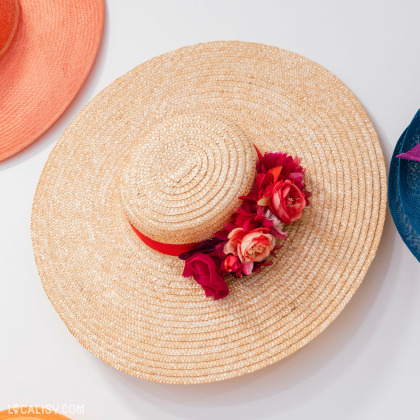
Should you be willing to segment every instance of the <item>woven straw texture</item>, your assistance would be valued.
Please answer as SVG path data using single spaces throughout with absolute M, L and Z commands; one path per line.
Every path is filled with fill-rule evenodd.
M 360 104 L 346 86 L 327 70 L 299 55 L 270 46 L 240 42 L 215 42 L 186 47 L 150 60 L 115 81 L 88 104 L 65 131 L 50 156 L 42 174 L 35 197 L 32 218 L 32 237 L 36 260 L 45 291 L 60 316 L 80 343 L 106 363 L 132 375 L 160 382 L 189 384 L 217 381 L 251 372 L 275 362 L 301 348 L 328 326 L 344 307 L 359 286 L 375 254 L 383 228 L 386 204 L 386 172 L 381 149 L 371 122 Z M 303 157 L 307 187 L 313 194 L 305 218 L 288 228 L 289 239 L 272 266 L 264 268 L 260 274 L 240 279 L 227 278 L 230 296 L 217 301 L 205 298 L 202 290 L 193 279 L 182 277 L 183 261 L 151 250 L 134 233 L 127 221 L 126 213 L 136 201 L 124 201 L 124 192 L 137 183 L 126 180 L 133 171 L 133 161 L 152 167 L 143 151 L 158 159 L 149 177 L 156 189 L 174 179 L 191 186 L 196 176 L 203 181 L 213 161 L 218 163 L 220 172 L 229 172 L 220 152 L 215 145 L 217 137 L 227 142 L 232 139 L 241 145 L 237 153 L 248 150 L 243 135 L 261 151 L 283 151 Z M 174 121 L 186 127 L 188 113 L 193 121 L 197 114 L 205 115 L 206 128 L 190 143 L 191 161 L 179 154 L 178 141 L 171 145 L 170 138 L 180 132 Z M 241 188 L 234 177 L 225 180 L 233 189 Z M 194 127 L 204 126 L 195 120 L 185 136 L 194 135 Z M 237 171 L 236 175 L 244 186 L 248 177 Z M 198 199 L 202 209 L 208 201 L 205 196 Z M 161 137 L 167 153 L 159 151 Z M 157 192 L 156 204 L 165 196 Z M 178 202 L 188 205 L 187 195 Z M 155 153 L 148 144 L 154 138 Z M 205 174 L 193 172 L 203 166 Z M 142 208 L 132 212 L 139 218 Z M 167 129 L 174 133 L 158 135 Z M 212 186 L 209 197 L 214 197 Z M 233 152 L 228 143 L 225 148 Z
M 189 113 L 166 120 L 155 127 L 133 147 L 129 164 L 123 170 L 123 177 L 120 189 L 127 217 L 134 226 L 145 235 L 156 241 L 172 244 L 186 244 L 200 242 L 209 238 L 222 228 L 231 215 L 242 204 L 238 197 L 249 193 L 255 180 L 256 151 L 254 146 L 239 127 L 221 116 L 208 114 L 204 110 L 202 114 L 194 115 Z
M 70 104 L 85 80 L 94 61 L 101 37 L 104 11 L 103 0 L 18 0 L 20 10 L 16 32 L 12 41 L 0 59 L 0 161 L 12 156 L 32 143 L 52 125 Z M 11 8 L 7 9 L 2 5 L 0 9 L 0 23 L 4 20 L 10 21 L 15 12 Z M 3 29 L 0 29 L 0 51 L 3 37 Z

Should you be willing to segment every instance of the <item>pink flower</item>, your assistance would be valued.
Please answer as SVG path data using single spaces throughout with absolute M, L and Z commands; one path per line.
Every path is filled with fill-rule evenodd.
M 267 233 L 263 233 L 261 229 L 256 229 L 244 236 L 238 249 L 238 255 L 240 259 L 243 263 L 259 262 L 264 260 L 269 256 L 275 245 L 275 238 L 271 234 Z
M 235 228 L 229 233 L 228 237 L 228 241 L 224 246 L 223 252 L 228 255 L 228 254 L 232 254 L 236 256 L 238 255 L 237 249 L 241 242 L 243 237 L 245 236 L 245 232 L 244 229 L 240 228 Z
M 198 253 L 185 260 L 185 265 L 183 273 L 184 278 L 192 276 L 199 285 L 201 285 L 205 292 L 206 297 L 213 296 L 215 300 L 223 298 L 229 294 L 229 290 L 222 275 L 218 270 L 215 262 L 212 257 L 206 254 Z
M 231 254 L 235 256 L 238 256 L 243 266 L 243 272 L 247 275 L 252 273 L 253 263 L 262 261 L 268 257 L 275 246 L 275 237 L 268 233 L 269 229 L 267 228 L 261 228 L 255 229 L 247 233 L 241 228 L 236 228 L 231 231 L 228 236 L 228 241 L 225 245 L 223 250 L 225 254 Z
M 302 211 L 306 207 L 307 203 L 304 192 L 299 188 L 290 180 L 281 180 L 274 185 L 269 203 L 269 207 L 272 213 L 284 223 L 289 224 L 299 219 L 302 215 Z

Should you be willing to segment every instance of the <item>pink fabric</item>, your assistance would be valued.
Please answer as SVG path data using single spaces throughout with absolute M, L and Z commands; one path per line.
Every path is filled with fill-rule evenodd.
M 396 156 L 398 158 L 420 162 L 420 143 L 419 143 L 412 149 L 407 152 L 400 154 Z

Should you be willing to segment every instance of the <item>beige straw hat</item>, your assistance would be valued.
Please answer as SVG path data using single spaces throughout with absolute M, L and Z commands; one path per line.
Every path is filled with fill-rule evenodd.
M 217 381 L 248 373 L 274 363 L 304 346 L 334 320 L 358 288 L 375 254 L 383 227 L 386 203 L 386 177 L 384 161 L 376 133 L 364 109 L 347 87 L 330 72 L 302 56 L 270 46 L 241 42 L 213 42 L 186 47 L 152 59 L 122 76 L 93 99 L 68 127 L 49 157 L 37 188 L 32 215 L 32 237 L 36 260 L 46 293 L 65 324 L 82 345 L 108 364 L 131 375 L 160 382 L 189 384 Z M 289 238 L 272 265 L 251 276 L 226 278 L 231 293 L 224 299 L 205 298 L 202 289 L 192 278 L 182 277 L 184 261 L 152 250 L 139 239 L 128 222 L 153 240 L 171 244 L 196 242 L 212 237 L 239 205 L 238 195 L 248 193 L 255 179 L 255 146 L 263 153 L 281 151 L 300 156 L 306 169 L 305 182 L 313 197 L 304 218 L 287 228 Z

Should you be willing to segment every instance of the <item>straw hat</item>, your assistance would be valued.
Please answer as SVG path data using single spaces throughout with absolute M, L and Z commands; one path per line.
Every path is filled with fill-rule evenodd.
M 0 0 L 0 161 L 12 156 L 33 142 L 53 124 L 69 105 L 81 87 L 91 68 L 99 45 L 102 29 L 104 11 L 103 0 L 79 0 L 73 3 L 66 0 Z
M 19 408 L 13 408 L 0 412 L 0 420 L 12 420 L 10 419 L 19 420 L 23 419 L 36 420 L 70 420 L 69 418 L 57 413 L 53 412 L 52 410 L 35 407 L 21 407 Z
M 80 343 L 106 363 L 129 374 L 160 382 L 189 384 L 222 380 L 251 372 L 284 358 L 309 342 L 331 323 L 358 288 L 375 254 L 383 227 L 386 203 L 386 171 L 377 135 L 364 109 L 345 85 L 321 66 L 301 56 L 270 46 L 241 42 L 213 42 L 186 47 L 152 59 L 119 78 L 92 100 L 71 123 L 50 155 L 37 188 L 32 215 L 32 236 L 35 256 L 44 289 L 61 318 Z M 183 260 L 152 250 L 137 237 L 129 222 L 151 239 L 166 243 L 189 243 L 212 237 L 239 204 L 238 195 L 248 192 L 252 185 L 256 157 L 254 145 L 262 152 L 284 151 L 302 157 L 307 170 L 304 181 L 313 195 L 305 218 L 288 228 L 288 240 L 271 266 L 242 279 L 226 278 L 231 293 L 222 300 L 206 299 L 202 290 L 191 278 L 182 277 Z
M 398 231 L 406 245 L 417 259 L 420 263 L 420 217 L 418 209 L 420 204 L 420 109 L 410 124 L 403 133 L 397 143 L 391 160 L 389 176 L 389 203 L 391 214 Z

